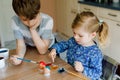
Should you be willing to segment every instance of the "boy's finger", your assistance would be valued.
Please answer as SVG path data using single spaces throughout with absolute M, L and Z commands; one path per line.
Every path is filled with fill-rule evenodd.
M 11 56 L 10 59 L 11 60 L 13 60 L 15 58 Z

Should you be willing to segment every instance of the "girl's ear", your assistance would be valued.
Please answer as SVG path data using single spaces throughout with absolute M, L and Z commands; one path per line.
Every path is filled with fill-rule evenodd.
M 90 35 L 94 38 L 96 36 L 96 32 L 94 32 Z

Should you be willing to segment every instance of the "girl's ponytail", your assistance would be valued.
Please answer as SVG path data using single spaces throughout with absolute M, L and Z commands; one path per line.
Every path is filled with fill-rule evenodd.
M 108 38 L 108 25 L 104 22 L 103 21 L 101 22 L 100 20 L 99 24 L 99 28 L 97 32 L 98 32 L 98 38 L 100 46 L 103 46 L 101 47 L 105 46 Z

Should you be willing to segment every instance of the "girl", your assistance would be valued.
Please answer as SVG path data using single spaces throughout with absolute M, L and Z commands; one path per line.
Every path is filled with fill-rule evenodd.
M 74 67 L 76 71 L 81 72 L 91 79 L 92 80 L 99 80 L 100 77 L 102 73 L 102 53 L 101 51 L 94 40 L 95 36 L 97 38 L 100 45 L 103 46 L 105 45 L 108 35 L 108 27 L 106 23 L 102 21 L 100 22 L 96 16 L 91 12 L 83 12 L 79 14 L 78 13 L 72 24 L 72 28 L 73 32 L 74 35 L 68 41 L 64 41 L 54 44 L 51 48 L 50 56 L 51 56 L 53 63 L 57 53 L 59 54 L 60 53 L 66 50 L 67 50 L 67 59 L 68 63 Z

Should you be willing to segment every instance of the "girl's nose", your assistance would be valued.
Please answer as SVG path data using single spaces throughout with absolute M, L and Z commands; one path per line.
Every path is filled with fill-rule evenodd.
M 77 39 L 78 37 L 78 35 L 74 35 L 74 38 Z

